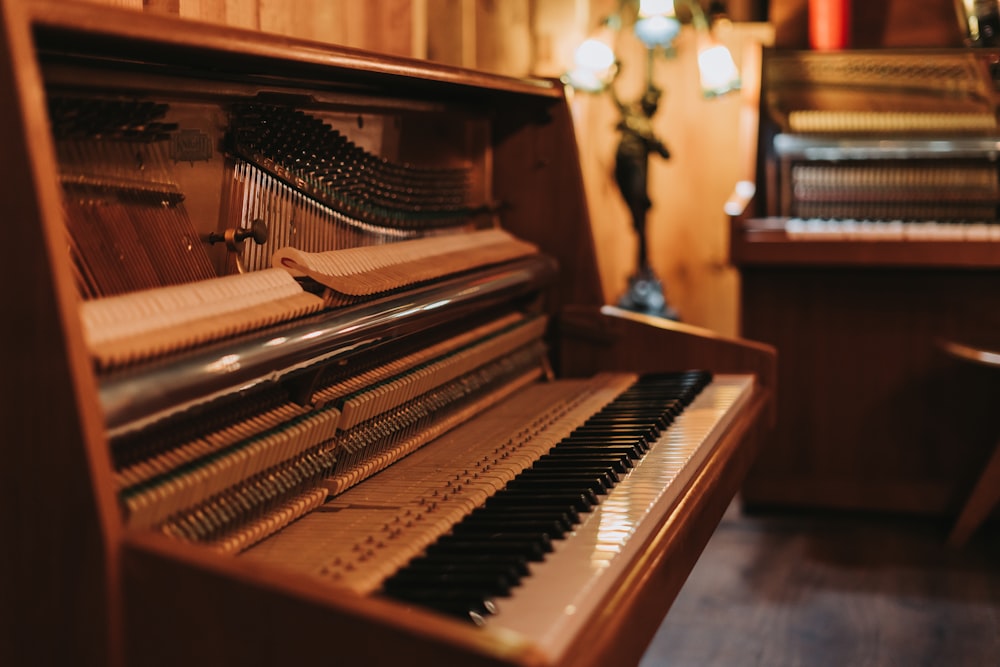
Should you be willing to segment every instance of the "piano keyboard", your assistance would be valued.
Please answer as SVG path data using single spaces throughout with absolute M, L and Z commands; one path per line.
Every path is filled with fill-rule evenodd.
M 1000 241 L 1000 225 L 994 223 L 926 222 L 885 221 L 803 218 L 790 218 L 785 222 L 784 229 L 789 239 L 814 241 L 827 240 L 895 241 Z
M 650 450 L 565 539 L 553 542 L 553 551 L 543 561 L 529 564 L 530 575 L 509 597 L 496 600 L 496 613 L 485 620 L 487 626 L 507 629 L 531 638 L 539 649 L 554 660 L 584 635 L 588 621 L 616 588 L 626 565 L 634 560 L 655 532 L 658 521 L 668 515 L 680 494 L 692 480 L 752 391 L 752 376 L 716 375 L 653 445 Z
M 657 398 L 656 414 L 678 410 L 674 403 L 688 404 L 635 461 L 625 454 L 624 438 L 643 450 L 634 431 L 635 376 L 616 374 L 536 385 L 338 497 L 240 556 L 310 573 L 367 594 L 383 594 L 526 635 L 554 656 L 564 649 L 615 584 L 626 565 L 642 547 L 705 460 L 752 389 L 750 376 L 714 376 L 694 372 L 667 378 L 689 392 Z M 458 563 L 441 565 L 455 574 L 437 575 L 427 553 L 459 552 Z M 482 590 L 484 575 L 500 588 Z M 565 448 L 589 450 L 583 460 Z M 564 492 L 565 483 L 580 482 L 581 488 Z M 523 532 L 532 533 L 539 541 L 527 544 Z M 600 433 L 583 435 L 586 424 Z M 485 530 L 492 540 L 479 541 Z M 525 425 L 510 433 L 511 424 Z M 458 582 L 450 591 L 445 581 Z M 637 381 L 640 392 L 648 380 Z

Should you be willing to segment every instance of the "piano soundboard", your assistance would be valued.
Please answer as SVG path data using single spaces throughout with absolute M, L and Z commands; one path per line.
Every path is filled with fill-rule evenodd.
M 604 306 L 569 112 L 561 88 L 552 81 L 511 79 L 82 3 L 4 0 L 4 85 L 12 104 L 0 137 L 29 167 L 4 186 L 21 251 L 3 266 L 8 284 L 31 283 L 12 298 L 34 327 L 5 331 L 4 367 L 25 392 L 3 405 L 3 441 L 30 443 L 4 471 L 4 523 L 22 550 L 4 555 L 2 662 L 14 664 L 299 664 L 337 650 L 347 662 L 571 665 L 637 661 L 751 463 L 757 434 L 770 420 L 773 349 Z M 77 502 L 34 503 L 38 478 Z M 53 626 L 78 628 L 76 640 L 53 644 L 38 638 Z M 78 571 L 36 556 L 38 549 L 75 553 Z M 30 527 L 18 514 L 28 501 L 34 509 Z M 30 399 L 46 386 L 44 411 Z

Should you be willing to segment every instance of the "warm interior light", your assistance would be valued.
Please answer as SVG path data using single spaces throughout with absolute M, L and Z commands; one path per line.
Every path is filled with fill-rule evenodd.
M 680 31 L 680 22 L 672 16 L 658 15 L 651 15 L 636 21 L 633 28 L 634 33 L 647 48 L 653 48 L 659 46 L 668 46 L 674 39 Z
M 627 293 L 617 302 L 622 308 L 673 319 L 678 315 L 666 302 L 661 282 L 649 263 L 647 235 L 647 212 L 651 204 L 648 193 L 648 166 L 651 155 L 669 159 L 669 151 L 655 133 L 653 120 L 663 91 L 653 79 L 657 57 L 675 55 L 674 40 L 681 31 L 681 23 L 674 13 L 674 0 L 639 0 L 619 0 L 619 11 L 603 21 L 602 30 L 612 32 L 616 38 L 608 40 L 587 40 L 576 50 L 574 66 L 561 79 L 572 88 L 587 92 L 609 91 L 621 117 L 616 127 L 620 137 L 615 156 L 614 177 L 630 214 L 637 238 L 637 258 L 635 272 L 629 277 Z M 739 72 L 729 51 L 712 37 L 711 32 L 720 12 L 713 10 L 711 22 L 697 0 L 678 0 L 690 13 L 690 24 L 696 35 L 697 59 L 703 92 L 706 97 L 718 96 L 740 88 Z M 615 86 L 621 67 L 610 45 L 619 45 L 617 38 L 628 26 L 645 47 L 645 90 L 634 100 L 621 100 Z M 727 204 L 733 210 L 744 210 L 748 196 Z
M 702 90 L 705 95 L 710 97 L 724 94 L 731 91 L 740 89 L 741 84 L 740 75 L 733 58 L 728 49 L 724 45 L 708 42 L 699 50 L 698 61 Z
M 607 86 L 613 75 L 616 59 L 614 52 L 608 44 L 598 39 L 591 38 L 584 41 L 576 50 L 574 56 L 574 67 L 563 77 L 564 81 L 576 89 L 588 92 L 599 92 Z
M 671 17 L 675 15 L 674 0 L 640 0 L 638 14 L 640 18 L 658 16 L 667 17 Z
M 610 68 L 615 63 L 615 55 L 611 47 L 603 41 L 596 39 L 586 39 L 577 49 L 574 56 L 574 66 L 589 69 L 596 72 Z

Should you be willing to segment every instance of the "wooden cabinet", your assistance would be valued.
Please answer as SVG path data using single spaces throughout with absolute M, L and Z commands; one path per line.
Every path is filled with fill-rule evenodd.
M 939 340 L 983 340 L 1000 332 L 1000 269 L 945 267 L 901 267 L 812 265 L 785 265 L 774 263 L 741 266 L 741 323 L 743 335 L 774 345 L 779 351 L 777 427 L 747 479 L 742 495 L 748 506 L 784 505 L 940 514 L 955 513 L 1000 433 L 997 400 L 1000 395 L 1000 374 L 954 360 L 940 349 Z

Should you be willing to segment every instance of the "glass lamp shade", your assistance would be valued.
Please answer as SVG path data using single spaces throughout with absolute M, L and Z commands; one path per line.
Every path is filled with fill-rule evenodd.
M 587 92 L 599 92 L 605 89 L 613 77 L 615 69 L 616 59 L 614 52 L 608 44 L 598 39 L 586 39 L 575 51 L 573 68 L 562 77 L 563 81 L 575 89 Z
M 725 46 L 707 40 L 699 49 L 698 62 L 702 91 L 707 98 L 722 95 L 740 89 L 741 81 L 738 69 L 730 52 Z
M 672 16 L 652 15 L 636 21 L 633 27 L 633 31 L 642 43 L 648 48 L 654 48 L 660 46 L 669 46 L 680 31 L 680 22 Z
M 638 14 L 639 18 L 655 16 L 675 16 L 674 0 L 640 0 L 638 10 Z

